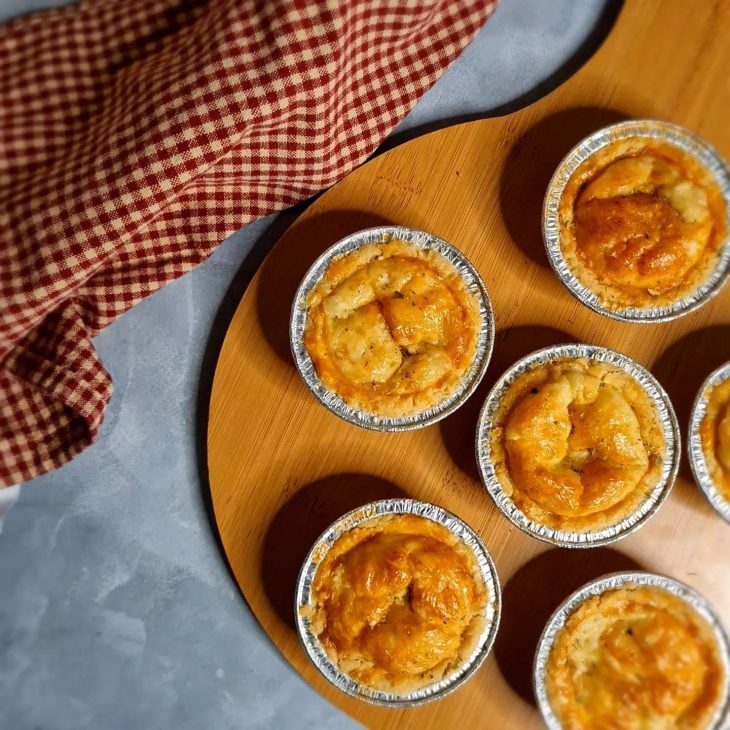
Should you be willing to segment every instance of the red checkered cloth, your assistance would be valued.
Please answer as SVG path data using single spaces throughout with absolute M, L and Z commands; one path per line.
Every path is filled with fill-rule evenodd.
M 289 206 L 333 184 L 366 159 L 482 26 L 496 3 L 483 0 L 83 0 L 77 5 L 21 18 L 0 29 L 0 486 L 27 480 L 67 461 L 95 440 L 113 387 L 94 349 L 91 338 L 140 299 L 202 262 L 227 235 L 254 219 Z

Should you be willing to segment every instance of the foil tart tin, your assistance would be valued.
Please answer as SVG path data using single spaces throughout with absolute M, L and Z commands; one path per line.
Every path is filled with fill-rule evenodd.
M 325 251 L 314 263 L 304 277 L 294 297 L 290 323 L 290 344 L 295 364 L 308 389 L 328 410 L 348 422 L 370 430 L 393 432 L 409 431 L 436 423 L 456 410 L 468 399 L 484 376 L 492 353 L 495 329 L 493 309 L 487 289 L 474 265 L 454 246 L 429 233 L 399 226 L 385 226 L 362 230 L 345 237 Z M 477 298 L 481 323 L 474 360 L 458 388 L 448 397 L 430 409 L 404 417 L 384 417 L 352 407 L 322 383 L 304 343 L 304 335 L 308 319 L 307 296 L 322 278 L 334 259 L 368 244 L 384 243 L 390 240 L 404 241 L 422 249 L 434 250 L 450 263 L 461 276 L 471 294 Z
M 343 515 L 320 535 L 304 561 L 297 581 L 295 599 L 295 619 L 300 640 L 308 656 L 324 677 L 344 693 L 372 704 L 391 707 L 409 707 L 424 704 L 441 698 L 455 690 L 474 674 L 489 654 L 497 634 L 501 612 L 501 590 L 495 566 L 491 556 L 481 540 L 471 528 L 453 514 L 436 505 L 412 499 L 387 499 L 367 504 Z M 395 694 L 373 689 L 342 673 L 330 659 L 311 628 L 309 620 L 301 611 L 312 602 L 312 584 L 318 568 L 327 552 L 340 537 L 354 528 L 385 516 L 414 514 L 444 526 L 474 553 L 478 570 L 484 582 L 488 598 L 484 614 L 484 626 L 471 654 L 459 669 L 431 685 L 403 694 Z
M 592 597 L 630 585 L 652 586 L 663 589 L 687 602 L 706 620 L 715 634 L 726 679 L 723 697 L 712 721 L 706 730 L 720 730 L 730 708 L 730 640 L 718 617 L 706 599 L 684 583 L 665 576 L 642 571 L 628 571 L 608 574 L 586 584 L 572 594 L 560 604 L 547 623 L 539 640 L 533 666 L 533 690 L 544 722 L 548 730 L 561 730 L 562 726 L 549 702 L 547 688 L 547 662 L 557 635 L 564 626 L 568 618 L 582 603 Z
M 716 386 L 730 378 L 730 362 L 727 362 L 709 375 L 702 385 L 694 402 L 691 412 L 687 447 L 689 460 L 693 474 L 698 485 L 712 506 L 726 521 L 730 524 L 730 501 L 720 491 L 714 483 L 710 475 L 700 436 L 700 425 L 705 417 L 710 391 Z
M 590 548 L 615 542 L 636 530 L 655 514 L 668 495 L 677 475 L 680 459 L 680 433 L 677 418 L 668 395 L 652 374 L 628 356 L 608 348 L 578 343 L 551 346 L 531 353 L 514 364 L 496 382 L 483 405 L 478 421 L 476 439 L 476 454 L 479 471 L 484 485 L 500 511 L 517 527 L 533 537 L 556 546 L 574 548 Z M 490 439 L 492 423 L 504 395 L 513 382 L 524 373 L 539 365 L 567 358 L 584 358 L 609 364 L 621 369 L 639 383 L 655 405 L 665 440 L 666 452 L 660 479 L 639 508 L 618 523 L 590 532 L 561 530 L 533 521 L 524 514 L 504 491 L 492 461 Z
M 629 120 L 604 127 L 579 142 L 560 163 L 548 185 L 543 205 L 542 216 L 543 237 L 549 262 L 560 280 L 574 296 L 591 309 L 610 318 L 639 323 L 652 323 L 672 320 L 699 308 L 719 292 L 730 274 L 730 170 L 722 158 L 710 144 L 694 133 L 678 125 L 656 120 Z M 717 263 L 710 277 L 694 291 L 666 306 L 610 308 L 599 299 L 595 292 L 583 285 L 573 272 L 563 255 L 560 234 L 559 204 L 568 181 L 580 165 L 596 152 L 615 142 L 636 137 L 664 142 L 679 148 L 696 159 L 713 174 L 725 200 L 728 235 L 718 251 Z

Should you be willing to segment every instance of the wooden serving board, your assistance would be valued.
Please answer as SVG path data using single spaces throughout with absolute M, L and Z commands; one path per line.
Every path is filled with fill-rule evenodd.
M 537 638 L 549 614 L 566 595 L 589 579 L 611 571 L 638 567 L 682 579 L 707 596 L 730 627 L 730 527 L 710 508 L 692 481 L 685 456 L 680 477 L 660 512 L 635 534 L 609 548 L 579 551 L 553 549 L 521 533 L 499 514 L 479 481 L 474 458 L 474 433 L 479 408 L 495 379 L 516 359 L 539 347 L 570 340 L 615 347 L 651 369 L 670 393 L 685 434 L 691 401 L 707 373 L 730 358 L 730 284 L 705 308 L 671 323 L 654 325 L 623 324 L 601 317 L 574 300 L 548 267 L 541 238 L 540 209 L 546 185 L 557 163 L 574 143 L 601 126 L 626 117 L 664 119 L 687 126 L 709 140 L 726 159 L 730 153 L 730 2 L 703 0 L 629 0 L 603 46 L 577 74 L 542 100 L 512 115 L 450 127 L 414 140 L 371 160 L 318 199 L 282 237 L 251 282 L 231 322 L 220 356 L 213 384 L 208 431 L 209 476 L 216 519 L 227 558 L 247 602 L 274 643 L 298 671 L 328 699 L 367 726 L 390 728 L 538 728 L 541 722 L 531 694 L 531 666 Z M 317 535 L 341 513 L 371 500 L 400 495 L 432 501 L 454 512 L 480 533 L 496 562 L 503 588 L 504 611 L 496 646 L 483 667 L 465 686 L 441 701 L 415 709 L 388 711 L 345 696 L 322 680 L 301 649 L 293 625 L 294 584 L 302 560 Z M 478 268 L 492 295 L 498 331 L 493 358 L 481 387 L 461 409 L 441 423 L 416 432 L 393 434 L 368 432 L 339 420 L 311 397 L 293 366 L 288 340 L 288 318 L 295 288 L 314 258 L 342 236 L 364 227 L 388 223 L 428 230 L 459 247 Z

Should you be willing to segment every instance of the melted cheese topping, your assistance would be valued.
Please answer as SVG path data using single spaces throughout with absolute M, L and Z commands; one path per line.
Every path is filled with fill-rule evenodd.
M 710 626 L 688 603 L 664 590 L 646 586 L 631 586 L 607 592 L 584 602 L 569 617 L 563 629 L 558 632 L 547 665 L 547 688 L 551 706 L 566 730 L 667 730 L 671 729 L 700 730 L 707 727 L 721 700 L 724 674 L 716 641 Z
M 449 262 L 434 251 L 426 251 L 406 242 L 390 242 L 365 246 L 335 260 L 307 298 L 308 320 L 304 341 L 321 382 L 351 406 L 379 415 L 399 417 L 425 410 L 439 403 L 456 390 L 474 359 L 481 323 L 478 302 L 467 289 L 462 278 Z
M 726 236 L 725 207 L 721 191 L 709 172 L 691 157 L 676 147 L 637 139 L 611 145 L 592 156 L 576 170 L 565 189 L 560 208 L 564 257 L 579 280 L 598 295 L 606 305 L 652 307 L 668 304 L 696 289 L 711 273 L 716 263 L 718 249 Z
M 700 426 L 700 436 L 703 450 L 710 475 L 714 483 L 726 499 L 730 500 L 730 380 L 725 380 L 714 387 L 709 394 L 705 416 Z
M 387 691 L 406 692 L 439 680 L 461 664 L 473 649 L 484 622 L 485 587 L 477 571 L 473 554 L 444 527 L 420 517 L 406 515 L 382 519 L 346 533 L 329 550 L 318 569 L 313 582 L 312 593 L 316 608 L 311 624 L 327 652 L 343 673 L 372 688 Z
M 518 507 L 533 521 L 568 530 L 593 530 L 619 521 L 635 510 L 655 485 L 661 473 L 664 440 L 655 407 L 641 386 L 622 370 L 603 363 L 568 358 L 537 366 L 521 376 L 508 388 L 497 411 L 491 435 L 492 456 L 500 483 Z

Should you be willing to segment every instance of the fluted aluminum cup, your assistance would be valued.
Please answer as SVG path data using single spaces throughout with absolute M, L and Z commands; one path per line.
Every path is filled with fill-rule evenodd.
M 463 253 L 447 242 L 429 233 L 399 226 L 385 226 L 362 230 L 345 237 L 325 251 L 314 263 L 304 277 L 294 297 L 290 323 L 290 344 L 295 364 L 308 389 L 328 410 L 348 422 L 370 430 L 396 432 L 412 430 L 425 427 L 439 421 L 455 411 L 468 399 L 484 376 L 492 353 L 495 329 L 493 309 L 487 289 L 476 269 Z M 390 240 L 404 241 L 422 249 L 436 251 L 460 274 L 469 291 L 478 301 L 481 322 L 474 359 L 457 389 L 443 401 L 424 411 L 405 417 L 384 417 L 352 407 L 322 383 L 304 343 L 304 337 L 308 314 L 306 298 L 324 275 L 334 259 L 345 255 L 365 245 L 386 242 Z
M 530 536 L 557 546 L 573 548 L 590 548 L 608 544 L 623 538 L 641 527 L 657 511 L 668 495 L 678 472 L 681 451 L 679 427 L 675 412 L 668 395 L 653 375 L 631 358 L 614 350 L 587 344 L 562 344 L 552 346 L 533 352 L 515 363 L 496 382 L 483 405 L 478 421 L 476 439 L 476 458 L 482 482 L 498 508 L 512 523 Z M 655 406 L 665 440 L 665 455 L 659 480 L 643 502 L 633 513 L 614 525 L 588 532 L 561 530 L 533 521 L 523 513 L 505 492 L 497 476 L 491 454 L 491 425 L 504 395 L 518 377 L 535 367 L 565 358 L 584 358 L 618 367 L 640 384 Z
M 548 259 L 555 273 L 571 294 L 592 310 L 613 319 L 641 323 L 655 323 L 675 319 L 702 306 L 720 291 L 730 274 L 730 172 L 724 160 L 709 143 L 694 133 L 678 125 L 656 120 L 629 120 L 604 127 L 579 142 L 561 161 L 548 185 L 543 205 L 542 220 L 543 237 Z M 618 141 L 634 138 L 644 138 L 673 145 L 693 157 L 712 173 L 723 195 L 726 213 L 726 236 L 717 253 L 717 264 L 709 278 L 690 293 L 665 306 L 612 308 L 603 303 L 596 293 L 584 285 L 576 276 L 563 255 L 559 214 L 560 201 L 569 180 L 578 167 L 598 151 Z
M 710 475 L 700 436 L 700 426 L 705 417 L 710 393 L 713 388 L 726 380 L 730 379 L 730 361 L 710 374 L 701 387 L 694 402 L 691 413 L 687 447 L 691 468 L 697 484 L 714 509 L 730 524 L 730 501 L 722 493 L 714 483 Z
M 317 539 L 304 562 L 297 581 L 295 601 L 295 618 L 299 637 L 308 656 L 324 677 L 336 687 L 347 694 L 372 704 L 398 708 L 414 706 L 440 699 L 465 683 L 481 665 L 491 650 L 496 636 L 501 614 L 501 590 L 495 566 L 490 554 L 477 534 L 459 518 L 442 508 L 432 504 L 412 499 L 388 499 L 374 502 L 355 509 L 339 518 Z M 309 620 L 302 611 L 312 604 L 312 584 L 318 568 L 328 551 L 339 538 L 354 528 L 384 517 L 407 514 L 419 516 L 444 526 L 473 552 L 479 572 L 486 588 L 487 602 L 484 611 L 484 626 L 471 654 L 458 669 L 439 681 L 425 687 L 403 694 L 388 693 L 371 688 L 342 673 L 330 659 L 318 638 L 311 629 Z
M 730 710 L 730 642 L 727 634 L 713 608 L 704 598 L 686 584 L 669 577 L 642 571 L 628 571 L 609 574 L 585 584 L 561 603 L 548 621 L 539 640 L 533 667 L 533 688 L 543 720 L 548 730 L 562 730 L 562 725 L 550 705 L 547 689 L 547 662 L 557 636 L 571 614 L 588 599 L 606 592 L 631 585 L 656 587 L 663 589 L 685 601 L 705 619 L 712 629 L 718 644 L 725 675 L 725 686 L 723 696 L 711 724 L 706 730 L 721 730 Z

